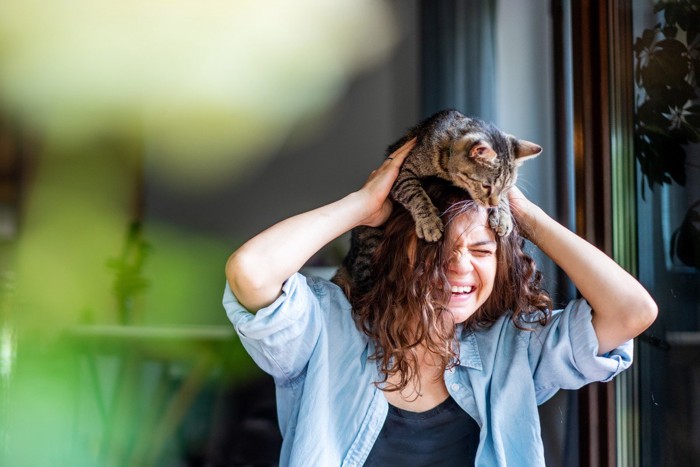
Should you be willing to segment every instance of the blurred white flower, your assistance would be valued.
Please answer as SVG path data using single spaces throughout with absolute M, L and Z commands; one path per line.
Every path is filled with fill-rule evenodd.
M 680 129 L 683 124 L 688 124 L 686 117 L 692 115 L 692 112 L 689 110 L 693 103 L 689 100 L 680 108 L 676 106 L 672 107 L 669 106 L 669 113 L 661 113 L 669 122 L 669 130 L 675 130 Z

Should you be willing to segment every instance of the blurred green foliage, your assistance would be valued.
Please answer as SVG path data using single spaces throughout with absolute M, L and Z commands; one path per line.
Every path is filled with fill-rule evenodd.
M 237 340 L 221 308 L 224 262 L 237 243 L 143 218 L 137 206 L 144 163 L 174 187 L 193 192 L 236 180 L 251 165 L 269 156 L 295 125 L 325 111 L 341 93 L 349 77 L 381 59 L 394 43 L 395 33 L 388 6 L 377 0 L 342 0 L 312 1 L 130 0 L 99 2 L 91 0 L 5 0 L 0 3 L 0 108 L 32 135 L 30 160 L 26 160 L 18 238 L 11 241 L 11 253 L 3 244 L 0 287 L 0 466 L 157 465 L 194 400 L 205 388 L 236 384 L 259 373 Z

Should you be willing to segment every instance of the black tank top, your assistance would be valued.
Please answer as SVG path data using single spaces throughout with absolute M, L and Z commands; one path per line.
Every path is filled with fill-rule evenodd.
M 455 467 L 460 466 L 474 466 L 476 453 L 479 441 L 479 427 L 475 420 L 464 411 L 451 397 L 434 408 L 420 413 L 403 410 L 390 404 L 386 420 L 365 463 L 365 467 L 377 467 L 400 466 L 406 467 L 433 466 Z

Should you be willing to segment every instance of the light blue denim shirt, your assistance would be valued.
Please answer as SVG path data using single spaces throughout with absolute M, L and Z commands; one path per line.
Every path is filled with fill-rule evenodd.
M 282 295 L 271 305 L 252 314 L 239 304 L 227 284 L 222 303 L 243 344 L 255 362 L 275 379 L 279 423 L 283 439 L 280 461 L 282 466 L 362 466 L 383 425 L 389 407 L 384 394 L 372 384 L 380 379 L 376 362 L 367 360 L 374 347 L 355 325 L 347 299 L 337 286 L 325 280 L 294 274 L 284 285 Z M 555 312 L 547 326 L 531 324 L 535 331 L 521 331 L 514 326 L 508 313 L 489 328 L 474 332 L 458 330 L 460 364 L 444 374 L 447 389 L 456 402 L 481 426 L 476 466 L 544 466 L 544 457 L 537 406 L 552 397 L 558 389 L 574 389 L 594 381 L 608 381 L 631 365 L 632 340 L 604 356 L 597 356 L 598 343 L 591 322 L 591 309 L 583 299 Z

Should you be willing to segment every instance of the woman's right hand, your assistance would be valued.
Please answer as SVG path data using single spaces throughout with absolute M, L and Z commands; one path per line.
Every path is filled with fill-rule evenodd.
M 385 222 L 391 211 L 391 202 L 388 197 L 401 165 L 416 141 L 409 141 L 387 158 L 377 170 L 373 171 L 361 189 L 337 201 L 286 219 L 265 230 L 246 242 L 230 256 L 226 269 L 226 275 L 232 291 L 242 305 L 253 312 L 271 303 L 280 295 L 284 281 L 303 266 L 309 258 L 329 242 L 358 225 L 378 226 Z
M 357 225 L 364 225 L 375 227 L 384 223 L 388 218 L 392 209 L 392 205 L 391 201 L 388 197 L 394 183 L 399 173 L 399 169 L 407 156 L 416 144 L 416 139 L 414 138 L 407 142 L 387 157 L 379 168 L 373 171 L 361 189 L 356 193 L 362 197 L 362 202 L 366 209 L 366 214 Z

